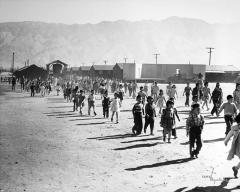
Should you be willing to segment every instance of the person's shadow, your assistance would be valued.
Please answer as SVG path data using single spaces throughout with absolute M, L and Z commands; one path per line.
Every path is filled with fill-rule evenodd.
M 226 177 L 226 179 L 225 177 L 219 186 L 212 186 L 200 187 L 196 187 L 187 191 L 184 192 L 230 192 L 235 190 L 240 191 L 240 185 L 237 186 L 233 188 L 229 189 L 223 188 L 226 187 L 231 179 L 237 179 L 233 177 Z M 187 188 L 185 187 L 178 189 L 173 192 L 181 192 Z

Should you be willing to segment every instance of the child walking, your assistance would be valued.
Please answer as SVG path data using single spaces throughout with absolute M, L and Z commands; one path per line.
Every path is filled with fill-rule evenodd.
M 234 116 L 237 115 L 237 108 L 235 104 L 233 102 L 233 97 L 232 95 L 228 95 L 227 98 L 227 102 L 223 103 L 219 110 L 218 114 L 216 115 L 219 116 L 219 115 L 222 111 L 223 109 L 224 111 L 224 117 L 226 125 L 226 130 L 225 134 L 227 137 L 227 135 L 231 129 L 231 127 L 233 123 Z
M 200 105 L 197 103 L 192 105 L 192 109 L 186 121 L 186 135 L 189 136 L 189 143 L 190 143 L 189 147 L 190 157 L 194 159 L 194 155 L 197 159 L 200 149 L 201 151 L 202 145 L 201 135 L 204 123 L 204 119 L 202 115 L 200 113 Z M 196 141 L 196 148 L 194 151 L 194 147 Z
M 210 97 L 211 98 L 210 88 L 208 88 L 208 82 L 205 82 L 204 85 L 203 89 L 202 87 L 203 97 L 203 102 L 202 109 L 204 109 L 204 105 L 206 105 L 208 111 L 209 109 L 208 105 L 209 95 Z M 210 100 L 211 103 L 211 99 Z
M 122 84 L 120 84 L 119 87 L 118 96 L 120 100 L 120 106 L 122 106 L 122 103 L 124 94 L 124 90 Z
M 97 115 L 95 111 L 95 99 L 94 90 L 91 90 L 91 93 L 88 98 L 88 115 L 90 115 L 90 111 L 92 107 L 93 109 L 94 115 L 96 116 Z
M 103 116 L 104 118 L 108 118 L 109 117 L 109 113 L 110 99 L 108 96 L 108 91 L 106 90 L 103 96 L 102 104 L 103 110 Z
M 157 107 L 159 107 L 159 114 L 158 112 L 159 116 L 162 112 L 162 110 L 164 103 L 164 101 L 166 105 L 166 100 L 164 94 L 163 96 L 163 91 L 164 90 L 160 89 L 159 95 L 158 95 L 156 103 L 157 103 Z
M 143 125 L 142 119 L 143 111 L 142 97 L 139 95 L 136 98 L 137 102 L 134 106 L 133 105 L 132 112 L 134 120 L 134 125 L 132 129 L 133 134 L 136 135 L 140 135 L 142 131 Z
M 166 104 L 166 109 L 163 109 L 160 123 L 160 126 L 163 127 L 163 139 L 164 143 L 166 140 L 166 136 L 168 133 L 168 143 L 172 143 L 170 142 L 171 136 L 171 134 L 174 123 L 174 112 L 173 107 L 174 103 L 172 101 L 168 100 Z
M 82 109 L 84 106 L 85 95 L 83 90 L 80 90 L 80 94 L 76 95 L 78 96 L 78 100 L 79 112 L 81 116 L 82 114 Z
M 155 105 L 154 107 L 153 103 L 154 99 L 150 96 L 148 96 L 147 99 L 147 103 L 145 107 L 145 118 L 144 133 L 146 133 L 146 128 L 147 130 L 148 125 L 150 125 L 150 134 L 153 135 L 154 123 L 154 117 L 156 117 Z
M 224 141 L 224 145 L 225 143 L 226 147 L 231 137 L 233 137 L 231 148 L 228 155 L 227 160 L 232 160 L 234 157 L 234 155 L 238 156 L 240 159 L 240 140 L 239 136 L 240 132 L 240 112 L 235 118 L 235 120 L 237 124 L 233 125 L 230 131 Z M 240 161 L 237 165 L 232 167 L 232 168 L 235 178 L 237 178 L 238 171 L 240 167 Z
M 113 119 L 115 112 L 116 114 L 116 123 L 120 123 L 118 121 L 118 117 L 120 110 L 120 99 L 118 98 L 118 94 L 116 93 L 114 93 L 114 98 L 112 100 L 111 105 L 111 109 L 112 113 L 111 120 L 113 123 Z
M 189 103 L 190 91 L 191 93 L 192 89 L 189 85 L 189 83 L 187 83 L 187 85 L 184 90 L 183 95 L 183 97 L 185 93 L 186 97 L 185 106 L 189 106 L 188 107 L 190 106 Z
M 175 117 L 177 117 L 177 118 L 180 123 L 180 120 L 177 109 L 174 107 L 174 98 L 170 98 L 169 100 L 173 102 L 173 107 L 174 115 L 174 125 L 172 129 L 172 137 L 173 135 L 174 139 L 177 139 L 176 126 L 176 118 Z

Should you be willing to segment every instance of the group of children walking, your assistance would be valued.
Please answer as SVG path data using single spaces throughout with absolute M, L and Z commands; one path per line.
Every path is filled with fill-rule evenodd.
M 134 135 L 139 135 L 143 132 L 146 134 L 148 127 L 150 127 L 150 135 L 154 135 L 155 118 L 159 115 L 160 117 L 160 125 L 163 129 L 163 141 L 166 142 L 171 143 L 171 137 L 177 138 L 175 126 L 177 118 L 180 121 L 177 110 L 174 105 L 175 98 L 168 94 L 168 99 L 167 101 L 164 95 L 163 90 L 159 90 L 159 94 L 153 97 L 146 94 L 143 87 L 141 87 L 136 98 L 136 102 L 132 108 L 132 112 L 134 120 L 134 126 L 131 128 Z M 193 100 L 189 114 L 186 121 L 186 136 L 189 137 L 189 153 L 191 158 L 198 158 L 198 155 L 202 147 L 202 140 L 201 136 L 204 125 L 204 117 L 200 114 L 201 109 L 200 100 L 203 102 L 202 107 L 203 109 L 205 105 L 209 110 L 208 104 L 209 100 L 214 99 L 210 92 L 207 81 L 201 90 L 198 85 L 192 90 L 188 83 L 186 87 L 185 87 L 183 95 L 186 94 L 186 99 L 185 106 L 189 106 L 191 90 L 194 93 L 192 98 Z M 224 110 L 224 118 L 226 123 L 225 140 L 224 142 L 226 146 L 232 136 L 234 137 L 232 147 L 227 158 L 230 160 L 236 155 L 240 158 L 240 138 L 238 138 L 240 131 L 240 114 L 237 115 L 237 107 L 233 101 L 234 97 L 231 95 L 227 95 L 227 102 L 223 103 L 216 112 L 217 116 Z M 124 93 L 125 92 L 121 84 L 118 91 L 114 93 L 114 97 L 111 100 L 106 89 L 103 93 L 102 98 L 103 118 L 109 118 L 109 110 L 112 110 L 111 122 L 116 115 L 116 123 L 119 123 L 119 114 L 123 99 Z M 76 111 L 80 106 L 80 113 L 82 116 L 82 109 L 84 106 L 84 102 L 86 98 L 84 92 L 76 87 L 72 94 L 74 106 L 73 110 Z M 88 114 L 89 116 L 92 108 L 94 115 L 97 115 L 95 111 L 95 103 L 96 97 L 93 90 L 92 90 L 87 99 L 88 105 Z M 232 169 L 236 178 L 240 167 L 240 163 L 232 168 Z M 233 126 L 234 119 L 237 124 Z M 143 116 L 145 120 L 143 125 Z M 217 88 L 219 89 L 219 85 L 217 84 Z M 167 106 L 164 108 L 164 103 Z M 159 108 L 158 113 L 156 108 Z

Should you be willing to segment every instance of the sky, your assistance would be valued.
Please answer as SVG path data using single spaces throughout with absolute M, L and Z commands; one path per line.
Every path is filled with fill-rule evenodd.
M 33 21 L 39 21 L 51 23 L 79 24 L 90 23 L 98 23 L 104 21 L 126 20 L 130 21 L 149 20 L 162 20 L 172 16 L 201 19 L 209 23 L 233 23 L 240 22 L 240 0 L 0 0 L 0 22 Z

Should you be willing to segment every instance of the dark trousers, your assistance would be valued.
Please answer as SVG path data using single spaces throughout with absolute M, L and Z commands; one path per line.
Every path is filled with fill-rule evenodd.
M 137 135 L 141 134 L 143 126 L 142 117 L 142 115 L 140 114 L 135 114 L 134 117 L 134 125 L 132 129 L 133 133 Z
M 12 90 L 15 90 L 15 84 L 12 84 Z
M 224 117 L 226 125 L 226 130 L 225 134 L 227 135 L 231 129 L 231 127 L 233 123 L 233 115 L 225 115 Z
M 103 107 L 103 114 L 104 118 L 108 118 L 109 116 L 109 108 L 107 107 Z
M 190 154 L 192 154 L 192 152 L 197 155 L 201 149 L 202 147 L 201 132 L 201 128 L 199 127 L 192 127 L 190 130 L 189 136 L 190 148 Z M 195 143 L 196 141 L 196 149 L 193 151 Z
M 186 95 L 186 97 L 185 106 L 189 106 L 189 95 Z
M 176 130 L 176 128 L 173 128 L 172 131 L 172 136 L 177 137 Z
M 78 104 L 76 100 L 74 98 L 73 103 L 73 111 L 77 110 Z
M 148 126 L 149 124 L 150 126 L 151 135 L 153 133 L 154 123 L 154 118 L 150 117 L 145 117 L 145 121 L 144 130 L 145 132 Z
M 34 97 L 35 93 L 35 91 L 31 89 L 31 97 Z
M 219 102 L 215 101 L 213 101 L 213 109 L 211 111 L 212 116 L 215 112 L 217 116 L 218 113 L 219 107 Z

